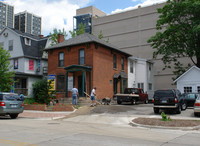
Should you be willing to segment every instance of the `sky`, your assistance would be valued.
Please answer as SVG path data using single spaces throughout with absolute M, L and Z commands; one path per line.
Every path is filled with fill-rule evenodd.
M 112 14 L 121 12 L 136 8 L 139 6 L 137 5 L 146 6 L 151 5 L 156 3 L 160 3 L 165 1 L 167 0 L 0 0 L 5 2 L 13 6 L 14 6 L 14 13 L 16 14 L 20 12 L 27 11 L 36 15 L 42 17 L 42 34 L 46 36 L 47 35 L 51 32 L 53 32 L 53 28 L 62 29 L 64 28 L 68 33 L 69 30 L 73 30 L 73 18 L 76 14 L 76 9 L 77 9 L 93 5 L 94 6 L 104 12 L 108 14 Z

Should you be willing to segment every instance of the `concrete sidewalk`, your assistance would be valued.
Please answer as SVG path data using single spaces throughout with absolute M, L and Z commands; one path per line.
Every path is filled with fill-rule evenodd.
M 68 112 L 54 112 L 40 111 L 28 110 L 24 110 L 23 113 L 19 114 L 19 117 L 28 118 L 46 118 L 57 119 L 62 118 L 70 114 L 75 112 L 76 111 Z

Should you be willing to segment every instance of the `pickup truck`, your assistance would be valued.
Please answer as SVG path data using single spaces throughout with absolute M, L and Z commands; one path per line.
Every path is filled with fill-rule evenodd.
M 131 102 L 131 104 L 135 104 L 136 102 L 141 101 L 145 103 L 146 105 L 148 102 L 148 94 L 144 93 L 143 89 L 139 88 L 125 88 L 124 93 L 125 94 L 116 94 L 114 95 L 114 99 L 117 99 L 117 103 L 120 104 L 123 102 Z

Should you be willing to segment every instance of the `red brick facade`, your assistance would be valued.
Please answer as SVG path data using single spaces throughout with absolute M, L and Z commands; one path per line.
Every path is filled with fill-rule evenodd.
M 114 77 L 113 79 L 114 74 L 120 74 L 121 68 L 121 58 L 124 58 L 124 71 L 127 75 L 128 70 L 127 67 L 127 56 L 124 54 L 116 50 L 111 49 L 102 45 L 92 42 L 93 43 L 88 43 L 80 45 L 73 46 L 48 50 L 48 74 L 55 74 L 56 76 L 56 84 L 57 82 L 57 76 L 60 75 L 64 75 L 66 81 L 66 71 L 64 68 L 69 66 L 72 65 L 79 65 L 79 51 L 80 49 L 84 49 L 85 53 L 85 62 L 84 66 L 88 66 L 92 67 L 91 72 L 91 90 L 94 86 L 98 89 L 96 91 L 97 95 L 97 98 L 101 99 L 107 97 L 113 98 L 114 88 Z M 64 67 L 58 67 L 58 60 L 59 52 L 64 52 Z M 74 72 L 74 79 L 75 79 L 74 83 L 77 88 L 78 88 L 78 76 L 79 76 L 83 75 L 81 71 L 78 71 Z M 89 72 L 86 72 L 86 92 L 90 95 L 89 83 L 90 79 Z M 117 58 L 117 68 L 113 70 L 113 54 L 116 54 Z M 57 98 L 61 98 L 65 97 L 65 92 L 57 92 Z M 117 92 L 119 93 L 120 92 L 120 88 L 121 86 L 120 79 L 118 79 L 117 88 Z M 71 93 L 69 91 L 67 96 L 71 97 Z M 69 73 L 68 76 L 73 76 L 73 73 Z M 65 87 L 63 87 L 64 91 Z

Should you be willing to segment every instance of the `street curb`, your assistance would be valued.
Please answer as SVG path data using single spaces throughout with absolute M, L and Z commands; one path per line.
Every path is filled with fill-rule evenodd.
M 200 124 L 199 126 L 187 127 L 170 127 L 160 126 L 146 125 L 136 123 L 132 121 L 130 121 L 129 124 L 130 126 L 137 127 L 149 128 L 152 129 L 150 128 L 159 129 L 166 129 L 170 130 L 168 129 L 173 130 L 182 130 L 186 131 L 193 130 L 199 130 L 200 128 Z M 136 118 L 131 119 L 133 120 Z

